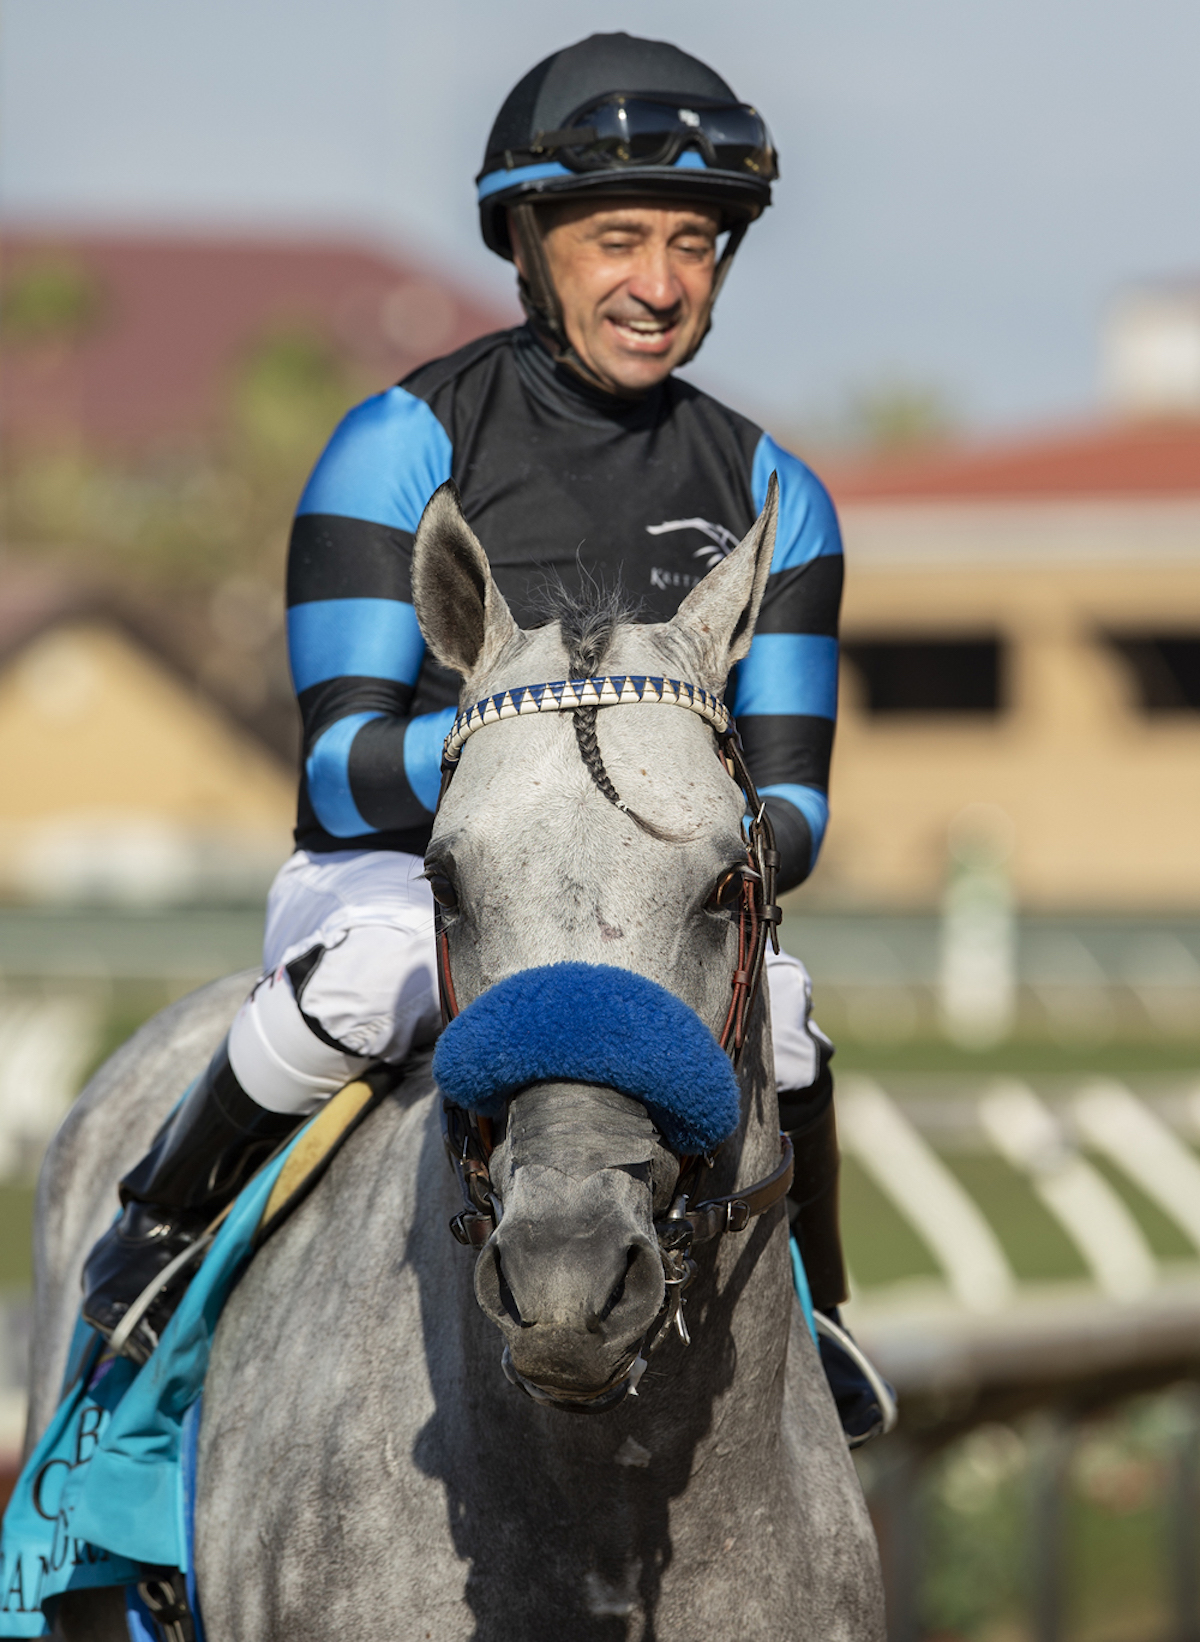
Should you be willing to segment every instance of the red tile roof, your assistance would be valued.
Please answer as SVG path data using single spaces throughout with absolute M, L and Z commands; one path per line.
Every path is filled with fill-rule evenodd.
M 3 272 L 6 286 L 26 270 L 65 264 L 92 282 L 98 295 L 96 322 L 77 340 L 5 340 L 0 439 L 81 439 L 85 444 L 140 445 L 202 434 L 210 426 L 239 358 L 269 331 L 296 324 L 318 329 L 383 387 L 422 362 L 515 320 L 518 312 L 488 305 L 439 272 L 379 250 L 325 241 L 10 231 L 3 234 Z
M 1106 425 L 985 446 L 952 447 L 839 466 L 835 460 L 819 466 L 838 502 L 866 500 L 971 499 L 1005 500 L 1128 496 L 1151 497 L 1200 495 L 1200 420 Z

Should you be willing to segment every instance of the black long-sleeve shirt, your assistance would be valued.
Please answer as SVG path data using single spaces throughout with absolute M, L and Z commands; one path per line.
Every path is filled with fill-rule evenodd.
M 812 472 L 752 423 L 674 376 L 638 401 L 624 401 L 589 388 L 550 359 L 527 326 L 488 336 L 424 367 L 350 412 L 335 432 L 301 499 L 293 529 L 288 574 L 289 648 L 305 733 L 296 842 L 311 851 L 376 847 L 424 853 L 439 786 L 440 749 L 458 702 L 459 679 L 428 657 L 412 604 L 410 573 L 413 538 L 424 505 L 436 487 L 452 476 L 517 622 L 536 624 L 549 571 L 571 588 L 583 573 L 623 588 L 650 621 L 669 620 L 686 592 L 744 536 L 761 507 L 772 470 L 779 475 L 781 501 L 773 563 L 752 647 L 726 687 L 753 775 L 770 807 L 783 857 L 782 888 L 801 881 L 815 861 L 828 816 L 826 793 L 836 710 L 837 628 L 843 565 L 838 522 L 829 496 Z

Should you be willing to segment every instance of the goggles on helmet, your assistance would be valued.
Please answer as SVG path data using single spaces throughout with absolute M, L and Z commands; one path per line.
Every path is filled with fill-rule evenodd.
M 572 171 L 582 173 L 615 168 L 673 165 L 688 148 L 697 148 L 708 166 L 725 171 L 743 171 L 767 183 L 778 175 L 776 154 L 765 122 L 752 106 L 736 103 L 719 103 L 697 98 L 676 102 L 660 97 L 613 93 L 582 106 L 561 129 L 536 133 L 529 147 L 532 153 L 552 155 Z

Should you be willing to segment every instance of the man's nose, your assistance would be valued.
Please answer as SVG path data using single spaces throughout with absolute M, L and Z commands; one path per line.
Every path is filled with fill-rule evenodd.
M 645 248 L 628 286 L 630 294 L 661 314 L 678 307 L 683 295 L 683 290 L 674 270 L 666 248 Z

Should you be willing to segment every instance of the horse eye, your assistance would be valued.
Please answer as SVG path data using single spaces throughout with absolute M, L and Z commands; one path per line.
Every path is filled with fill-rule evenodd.
M 458 897 L 454 885 L 448 877 L 436 871 L 431 871 L 425 874 L 435 901 L 445 910 L 455 910 L 458 905 Z
M 740 867 L 734 867 L 723 873 L 714 886 L 706 903 L 706 910 L 713 912 L 731 912 L 736 909 L 740 899 L 742 887 L 742 873 Z

